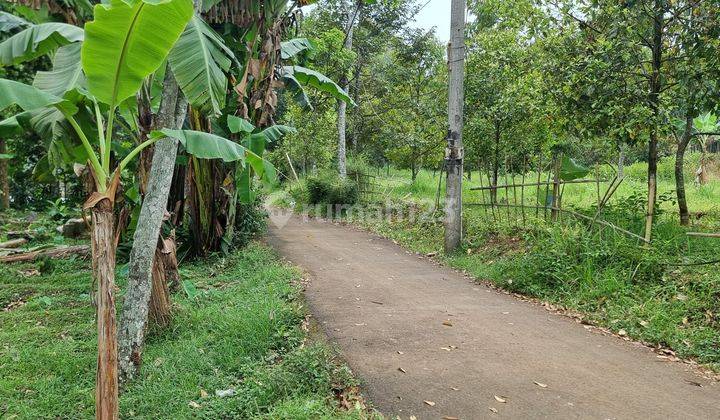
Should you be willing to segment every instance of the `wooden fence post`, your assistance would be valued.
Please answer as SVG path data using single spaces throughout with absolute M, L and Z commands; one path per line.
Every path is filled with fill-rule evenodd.
M 561 207 L 559 193 L 560 195 L 560 176 L 561 158 L 557 154 L 553 156 L 553 192 L 552 196 L 551 217 L 551 221 L 556 222 L 559 214 L 559 210 Z

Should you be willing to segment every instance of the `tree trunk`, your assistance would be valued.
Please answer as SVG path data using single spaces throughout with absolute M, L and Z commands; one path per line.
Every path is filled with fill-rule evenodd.
M 163 327 L 169 325 L 170 321 L 170 313 L 171 307 L 166 268 L 164 263 L 163 252 L 162 239 L 160 239 L 155 251 L 154 262 L 152 270 L 152 280 L 151 293 L 149 307 L 149 319 L 157 325 Z
M 118 419 L 118 358 L 116 312 L 114 293 L 115 289 L 114 277 L 115 271 L 114 226 L 113 206 L 109 199 L 105 198 L 94 205 L 91 211 L 92 226 L 93 226 L 91 238 L 93 275 L 97 284 L 97 315 L 98 349 L 96 385 L 96 419 Z
M 660 109 L 660 100 L 659 96 L 662 88 L 662 83 L 660 75 L 662 60 L 662 36 L 664 16 L 664 9 L 661 0 L 655 0 L 654 5 L 653 34 L 652 61 L 652 70 L 650 78 L 650 83 L 649 96 L 648 100 L 653 117 L 650 133 L 648 152 L 648 180 L 647 209 L 644 238 L 648 244 L 651 240 L 657 187 L 657 162 L 658 152 L 657 148 L 658 138 L 658 129 Z
M 685 129 L 676 150 L 675 171 L 676 190 L 677 200 L 679 210 L 680 224 L 684 226 L 689 226 L 690 218 L 686 197 L 684 177 L 684 155 L 692 136 L 693 118 L 688 110 L 686 117 Z
M 8 159 L 0 159 L 0 210 L 9 209 L 10 205 L 9 180 L 8 165 Z M 0 154 L 6 154 L 7 152 L 6 140 L 4 138 L 0 138 Z
M 617 173 L 619 179 L 624 178 L 624 169 L 625 155 L 625 151 L 623 146 L 622 144 L 618 146 L 619 151 L 618 160 L 618 168 Z
M 495 126 L 495 136 L 494 155 L 494 159 L 492 171 L 491 186 L 492 187 L 490 191 L 491 201 L 492 204 L 497 204 L 497 191 L 499 168 L 499 148 L 501 133 L 501 124 L 499 120 L 496 120 L 494 124 Z
M 338 171 L 341 178 L 347 178 L 346 159 L 346 122 L 347 106 L 346 101 L 338 100 L 338 117 L 337 121 L 338 135 Z M 362 3 L 358 0 L 354 12 L 350 17 L 346 31 L 346 35 L 343 48 L 348 50 L 352 50 L 354 26 L 356 18 L 359 12 Z M 340 79 L 340 85 L 343 90 L 347 92 L 349 84 L 346 73 Z
M 466 4 L 465 0 L 451 0 L 451 36 L 448 48 L 449 84 L 448 95 L 448 117 L 449 127 L 447 140 L 446 161 L 447 174 L 444 227 L 445 231 L 444 240 L 444 248 L 446 252 L 452 252 L 458 248 L 462 239 L 462 186 L 463 164 L 463 145 L 462 141 L 463 121 L 465 41 L 464 37 Z
M 171 138 L 165 138 L 157 141 L 148 180 L 147 191 L 142 204 L 130 257 L 127 292 L 124 299 L 118 339 L 120 353 L 119 364 L 122 380 L 131 380 L 138 372 L 141 361 L 142 349 L 147 321 L 152 284 L 153 263 L 161 226 L 165 212 L 175 163 L 178 141 Z M 159 128 L 179 128 L 185 116 L 187 105 L 169 68 L 168 67 L 163 85 L 163 95 L 155 126 Z

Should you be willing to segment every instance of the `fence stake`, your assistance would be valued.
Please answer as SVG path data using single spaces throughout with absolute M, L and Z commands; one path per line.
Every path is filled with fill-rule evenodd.
M 553 158 L 553 195 L 552 199 L 551 220 L 554 222 L 556 222 L 558 218 L 558 211 L 555 209 L 559 208 L 559 202 L 560 184 L 559 180 L 560 172 L 560 165 L 561 159 L 558 155 L 554 155 Z
M 538 162 L 537 183 L 535 199 L 536 197 L 536 202 L 539 206 L 540 202 L 539 203 L 540 196 L 540 189 L 539 191 L 541 178 L 542 164 L 542 154 L 541 150 L 538 154 Z M 536 218 L 539 218 L 539 209 L 536 209 Z
M 521 209 L 523 228 L 527 227 L 526 226 L 525 204 L 524 193 L 525 185 L 525 178 L 527 170 L 527 158 L 528 157 L 524 156 L 523 161 L 523 165 L 521 183 L 522 184 L 521 189 L 521 203 L 523 206 Z
M 509 197 L 509 192 L 508 171 L 508 160 L 507 155 L 504 160 L 505 162 L 504 174 L 505 182 L 506 182 L 504 190 L 505 190 L 505 200 L 507 204 L 510 204 Z M 507 209 L 508 220 L 509 224 L 511 221 L 511 217 L 510 208 L 509 206 L 505 208 Z
M 483 184 L 482 169 L 482 164 L 479 164 L 478 167 L 479 171 L 478 172 L 478 177 L 479 183 L 482 188 Z M 485 204 L 485 190 L 481 189 L 480 192 L 480 198 L 482 203 Z M 487 216 L 487 209 L 484 205 L 483 208 L 485 216 Z

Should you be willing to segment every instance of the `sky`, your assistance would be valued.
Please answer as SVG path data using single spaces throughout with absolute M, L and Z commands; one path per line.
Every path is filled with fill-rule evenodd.
M 415 22 L 409 23 L 412 27 L 428 29 L 435 27 L 437 38 L 445 44 L 449 39 L 450 29 L 450 6 L 451 0 L 420 0 L 420 6 L 425 5 L 416 17 Z

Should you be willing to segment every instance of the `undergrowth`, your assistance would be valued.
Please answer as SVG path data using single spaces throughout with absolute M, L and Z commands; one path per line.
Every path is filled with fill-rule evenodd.
M 141 377 L 127 386 L 121 393 L 120 412 L 122 418 L 253 418 L 280 419 L 365 418 L 367 414 L 360 405 L 351 411 L 339 410 L 336 395 L 350 394 L 355 388 L 350 372 L 334 361 L 334 353 L 323 344 L 307 342 L 307 332 L 301 327 L 306 314 L 295 281 L 299 280 L 299 272 L 278 262 L 273 252 L 263 245 L 252 243 L 245 249 L 229 256 L 183 266 L 180 271 L 186 283 L 184 291 L 174 295 L 173 324 L 162 331 L 151 329 L 143 360 Z M 94 390 L 96 347 L 95 318 L 89 295 L 91 285 L 88 261 L 71 259 L 56 262 L 51 273 L 36 273 L 32 264 L 0 265 L 0 377 L 0 418 L 92 418 L 94 414 Z M 216 391 L 228 391 L 232 396 L 218 397 Z

